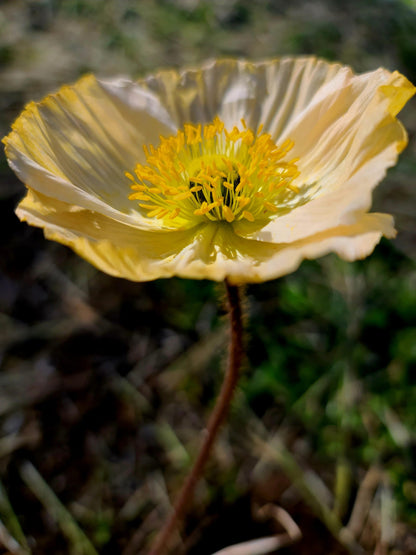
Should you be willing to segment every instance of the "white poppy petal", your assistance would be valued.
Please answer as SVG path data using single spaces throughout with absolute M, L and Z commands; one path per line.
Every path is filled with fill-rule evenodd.
M 46 237 L 69 246 L 99 269 L 114 276 L 121 277 L 135 281 L 143 281 L 175 275 L 171 263 L 191 244 L 198 229 L 189 231 L 175 231 L 143 230 L 127 225 L 101 214 L 87 210 L 47 197 L 34 191 L 30 190 L 18 206 L 17 213 L 20 219 L 34 226 L 43 228 Z
M 285 244 L 265 243 L 241 238 L 224 229 L 204 227 L 192 247 L 192 256 L 188 259 L 186 268 L 174 270 L 176 275 L 197 279 L 209 279 L 220 281 L 226 278 L 231 282 L 237 284 L 260 282 L 277 278 L 294 271 L 304 259 L 314 259 L 335 251 L 343 259 L 350 261 L 363 258 L 369 255 L 383 235 L 392 239 L 396 234 L 391 215 L 373 213 L 364 215 L 354 225 L 337 227 L 301 240 Z
M 106 273 L 136 281 L 144 281 L 176 275 L 187 278 L 222 280 L 226 278 L 236 283 L 247 283 L 272 279 L 293 271 L 306 258 L 315 258 L 334 251 L 347 261 L 368 256 L 383 235 L 394 238 L 395 233 L 392 217 L 384 214 L 366 214 L 354 225 L 335 228 L 307 239 L 287 244 L 266 243 L 240 238 L 233 233 L 230 227 L 220 227 L 215 224 L 209 224 L 192 230 L 164 232 L 138 230 L 96 213 L 81 209 L 75 210 L 73 206 L 43 196 L 30 190 L 18 209 L 19 217 L 32 225 L 44 228 L 45 236 L 69 246 L 95 266 Z
M 149 142 L 158 142 L 160 134 L 170 134 L 174 129 L 174 125 L 156 98 L 147 91 L 143 91 L 136 85 L 119 80 L 101 83 L 92 76 L 86 76 L 72 86 L 64 87 L 56 94 L 48 96 L 39 104 L 31 103 L 16 121 L 11 134 L 5 138 L 6 152 L 10 164 L 22 180 L 32 188 L 48 196 L 92 210 L 96 210 L 125 222 L 147 227 L 152 226 L 152 222 L 142 218 L 128 198 L 131 184 L 125 175 L 126 170 L 132 172 L 136 164 L 144 159 L 143 144 Z
M 402 76 L 396 73 L 390 74 L 384 69 L 372 73 L 357 77 L 350 88 L 357 97 L 349 90 L 347 108 L 343 92 L 335 91 L 334 95 L 341 94 L 338 107 L 334 112 L 333 122 L 329 117 L 324 119 L 328 128 L 320 124 L 321 110 L 313 103 L 310 115 L 306 107 L 303 115 L 305 121 L 297 131 L 301 137 L 302 146 L 299 151 L 296 133 L 292 135 L 295 142 L 294 153 L 300 155 L 298 165 L 301 175 L 293 182 L 300 187 L 306 182 L 316 183 L 316 190 L 312 199 L 280 217 L 276 218 L 259 231 L 246 223 L 236 227 L 236 232 L 244 236 L 266 241 L 281 242 L 294 241 L 329 228 L 354 222 L 356 217 L 369 209 L 372 201 L 372 191 L 384 177 L 388 168 L 396 163 L 399 154 L 407 144 L 406 131 L 395 116 L 402 106 L 415 93 L 415 88 Z M 318 141 L 314 130 L 317 125 L 322 136 Z M 311 137 L 306 133 L 311 128 Z
M 231 127 L 237 123 L 244 117 L 251 127 L 256 127 L 261 113 L 261 105 L 258 99 L 263 98 L 267 95 L 264 76 L 262 80 L 263 64 L 255 64 L 240 60 L 225 59 L 206 63 L 200 68 L 189 68 L 181 72 L 171 71 L 163 71 L 139 81 L 140 86 L 146 87 L 157 96 L 172 116 L 177 126 L 181 127 L 184 123 L 193 122 L 209 122 L 218 114 L 227 126 Z

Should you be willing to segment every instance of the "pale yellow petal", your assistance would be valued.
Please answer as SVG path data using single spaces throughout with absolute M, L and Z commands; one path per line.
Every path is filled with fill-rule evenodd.
M 257 122 L 261 112 L 261 103 L 267 92 L 264 81 L 261 77 L 262 69 L 262 64 L 256 64 L 241 60 L 226 59 L 207 62 L 200 67 L 188 68 L 178 72 L 173 70 L 163 71 L 139 81 L 139 84 L 155 94 L 171 115 L 178 127 L 188 122 L 209 122 L 218 114 L 226 125 L 231 128 L 240 122 L 241 117 L 245 117 L 249 126 Z
M 383 235 L 391 239 L 395 234 L 392 217 L 387 214 L 364 214 L 361 219 L 351 226 L 340 226 L 298 241 L 286 244 L 274 244 L 244 239 L 230 233 L 224 228 L 214 230 L 204 229 L 194 250 L 194 258 L 188 261 L 188 266 L 181 276 L 195 278 L 206 278 L 220 281 L 226 278 L 236 284 L 260 282 L 280 277 L 294 271 L 304 259 L 313 259 L 335 251 L 343 259 L 350 261 L 363 258 L 370 254 Z
M 407 143 L 406 133 L 395 115 L 416 90 L 402 75 L 382 69 L 356 77 L 349 68 L 311 58 L 285 58 L 256 63 L 239 60 L 223 60 L 180 72 L 165 71 L 135 83 L 124 80 L 100 82 L 89 76 L 36 104 L 30 104 L 14 125 L 12 133 L 5 139 L 7 155 L 11 165 L 30 189 L 16 211 L 20 218 L 45 229 L 46 236 L 69 246 L 97 267 L 110 274 L 136 281 L 142 281 L 175 275 L 189 278 L 221 280 L 227 277 L 234 283 L 248 283 L 272 279 L 293 271 L 306 258 L 315 258 L 333 251 L 349 261 L 368 255 L 382 236 L 394 237 L 392 217 L 382 214 L 368 214 L 372 191 Z M 255 130 L 261 123 L 279 144 L 288 137 L 295 142 L 289 157 L 298 157 L 299 177 L 295 178 L 291 204 L 275 214 L 268 225 L 247 211 L 243 220 L 202 222 L 187 231 L 163 230 L 161 220 L 143 217 L 129 198 L 130 187 L 124 171 L 132 172 L 137 162 L 144 162 L 142 144 L 159 144 L 159 134 L 170 135 L 185 123 L 211 122 L 217 115 L 231 128 L 243 119 Z
M 287 122 L 283 131 L 272 133 L 278 141 L 289 137 L 295 142 L 291 154 L 299 159 L 298 166 L 301 174 L 299 181 L 312 183 L 318 181 L 320 190 L 340 187 L 339 183 L 349 176 L 378 150 L 372 135 L 374 132 L 394 136 L 399 153 L 405 147 L 407 140 L 406 134 L 394 117 L 397 113 L 398 105 L 401 109 L 416 89 L 407 79 L 396 72 L 392 74 L 383 69 L 361 75 L 345 74 L 346 67 L 342 69 L 343 79 L 334 78 L 333 83 L 327 83 L 301 112 L 296 114 Z
M 173 231 L 165 232 L 157 230 L 144 231 L 135 227 L 124 224 L 102 214 L 84 209 L 47 197 L 29 189 L 28 193 L 18 206 L 16 212 L 20 219 L 32 225 L 43 228 L 46 237 L 69 246 L 84 258 L 101 270 L 112 275 L 136 281 L 144 281 L 173 275 L 170 262 L 193 241 L 195 231 Z
M 251 128 L 256 128 L 262 122 L 265 130 L 271 133 L 274 138 L 281 136 L 289 123 L 294 121 L 312 103 L 317 103 L 328 95 L 334 87 L 340 89 L 354 76 L 351 68 L 312 57 L 288 57 L 255 62 L 238 59 L 212 60 L 199 67 L 182 69 L 181 71 L 165 70 L 139 81 L 140 85 L 147 88 L 156 95 L 169 112 L 177 125 L 181 126 L 186 122 L 210 121 L 218 114 L 228 127 L 238 124 L 243 117 Z
M 282 135 L 287 123 L 291 121 L 325 90 L 328 83 L 333 84 L 335 79 L 342 80 L 344 75 L 351 77 L 353 75 L 350 68 L 311 57 L 289 57 L 255 62 L 233 59 L 212 60 L 199 67 L 185 69 L 181 71 L 162 71 L 138 82 L 157 95 L 179 126 L 188 121 L 210 121 L 218 114 L 228 127 L 238 124 L 243 117 L 249 126 L 255 129 L 262 122 L 266 131 L 271 132 L 274 138 Z
M 315 183 L 316 190 L 312 194 L 312 200 L 302 199 L 301 193 L 299 206 L 271 222 L 262 229 L 242 223 L 235 226 L 236 232 L 244 236 L 266 241 L 281 242 L 294 241 L 332 227 L 353 224 L 358 216 L 370 208 L 373 189 L 384 177 L 388 168 L 396 163 L 398 155 L 407 143 L 406 133 L 402 125 L 395 117 L 397 112 L 416 90 L 405 78 L 396 72 L 391 74 L 384 69 L 373 73 L 350 78 L 346 91 L 333 91 L 334 98 L 327 106 L 336 106 L 333 111 L 324 112 L 323 107 L 314 103 L 309 111 L 305 109 L 304 124 L 292 129 L 291 137 L 295 140 L 294 154 L 301 155 L 298 164 L 301 174 L 295 182 L 302 191 L 305 182 Z M 315 133 L 316 127 L 320 130 L 317 137 Z
M 275 278 L 295 270 L 303 259 L 319 257 L 329 252 L 335 252 L 348 261 L 367 256 L 382 236 L 393 237 L 395 233 L 392 218 L 383 214 L 366 214 L 354 225 L 337 227 L 302 240 L 287 244 L 273 244 L 241 238 L 234 234 L 231 225 L 212 223 L 184 231 L 159 232 L 155 231 L 143 231 L 120 223 L 103 215 L 73 207 L 30 191 L 17 209 L 18 216 L 29 223 L 43 228 L 46 237 L 67 245 L 99 269 L 111 275 L 137 281 L 144 281 L 177 275 L 185 278 L 222 280 L 228 277 L 232 282 L 239 283 L 259 282 Z
M 64 86 L 56 93 L 45 98 L 42 102 L 29 104 L 13 126 L 13 131 L 4 139 L 8 159 L 11 166 L 26 185 L 48 196 L 91 210 L 96 210 L 127 223 L 148 226 L 150 220 L 142 218 L 128 199 L 130 184 L 125 175 L 126 170 L 132 172 L 137 162 L 144 162 L 143 143 L 158 142 L 160 134 L 170 134 L 175 128 L 167 113 L 153 95 L 134 84 L 121 80 L 100 83 L 92 76 L 86 76 L 72 86 Z
M 139 246 L 144 249 L 145 256 L 155 248 L 155 256 L 162 256 L 161 253 L 181 248 L 189 241 L 190 234 L 184 230 L 172 230 L 167 232 L 156 229 L 143 230 L 123 223 L 99 213 L 87 210 L 46 196 L 29 189 L 17 208 L 16 213 L 21 220 L 40 227 L 47 228 L 51 226 L 55 226 L 68 231 L 70 235 L 83 236 L 89 240 L 96 241 L 109 240 L 116 246 Z
M 357 76 L 351 68 L 311 57 L 268 60 L 254 63 L 242 60 L 222 60 L 210 62 L 199 68 L 189 68 L 182 71 L 163 71 L 140 82 L 156 95 L 171 114 L 178 126 L 187 121 L 209 121 L 218 114 L 229 128 L 240 123 L 242 117 L 255 130 L 261 123 L 279 144 L 288 137 L 295 142 L 289 156 L 298 158 L 299 177 L 294 181 L 301 191 L 283 216 L 279 214 L 263 231 L 263 223 L 241 220 L 233 226 L 238 234 L 266 241 L 283 242 L 294 241 L 329 228 L 354 222 L 356 213 L 361 214 L 370 208 L 373 188 L 384 178 L 387 169 L 396 163 L 398 154 L 407 144 L 406 132 L 395 116 L 415 91 L 415 87 L 403 76 L 396 72 L 392 73 L 383 68 Z

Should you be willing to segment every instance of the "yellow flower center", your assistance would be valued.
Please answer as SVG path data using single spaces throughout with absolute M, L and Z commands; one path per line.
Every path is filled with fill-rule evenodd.
M 212 123 L 204 125 L 187 125 L 174 136 L 162 138 L 158 148 L 144 146 L 147 165 L 137 164 L 133 174 L 126 172 L 126 176 L 132 181 L 130 199 L 137 200 L 140 208 L 148 217 L 162 220 L 165 225 L 175 228 L 189 227 L 203 221 L 224 221 L 230 223 L 244 219 L 250 221 L 267 220 L 280 211 L 285 211 L 287 204 L 299 191 L 292 182 L 299 174 L 296 164 L 297 159 L 284 160 L 294 143 L 288 139 L 280 146 L 275 145 L 269 134 L 261 132 L 261 127 L 254 133 L 242 119 L 242 130 L 235 127 L 230 132 L 224 128 L 224 124 L 217 116 Z

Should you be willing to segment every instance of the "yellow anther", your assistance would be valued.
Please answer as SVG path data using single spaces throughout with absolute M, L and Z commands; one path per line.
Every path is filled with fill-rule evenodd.
M 267 201 L 265 203 L 264 201 L 264 206 L 266 209 L 267 210 L 273 212 L 277 212 L 278 210 L 276 206 Z
M 134 193 L 128 196 L 129 200 L 143 200 L 148 201 L 146 200 L 151 200 L 151 198 L 150 196 L 140 192 L 138 193 Z
M 146 209 L 147 210 L 155 210 L 157 208 L 161 208 L 154 205 L 145 204 L 141 204 L 140 202 L 139 206 Z
M 251 222 L 255 221 L 254 220 L 254 217 L 252 213 L 248 211 L 243 211 L 242 213 L 242 217 L 246 219 Z
M 176 208 L 170 212 L 169 217 L 169 219 L 173 219 L 177 217 L 175 216 L 178 216 L 181 210 L 178 206 L 177 208 Z
M 244 144 L 250 145 L 253 143 L 254 139 L 254 135 L 251 130 L 247 130 L 243 135 L 242 137 L 241 137 Z
M 153 210 L 148 213 L 148 217 L 157 217 L 163 210 L 162 208 L 158 207 L 157 208 Z
M 210 203 L 207 207 L 206 211 L 208 212 L 212 210 L 212 209 L 217 207 L 221 204 L 217 201 Z
M 234 170 L 234 168 L 232 162 L 228 159 L 224 157 L 222 157 L 222 160 L 225 165 L 226 165 L 230 172 L 233 172 Z
M 288 180 L 287 179 L 283 179 L 282 181 L 275 183 L 271 183 L 270 187 L 271 186 L 272 187 L 271 191 L 274 190 L 280 189 L 282 187 L 286 186 L 288 182 Z
M 241 179 L 239 184 L 236 186 L 235 191 L 236 193 L 240 193 L 241 191 L 244 187 L 246 183 L 246 181 L 242 179 Z
M 170 187 L 172 188 L 165 188 L 163 192 L 165 196 L 173 196 L 177 194 L 178 193 L 178 189 L 174 188 Z
M 248 205 L 251 201 L 251 198 L 247 197 L 236 197 L 236 199 L 239 204 L 241 208 L 243 208 Z
M 141 185 L 136 183 L 135 184 L 130 186 L 131 189 L 134 190 L 140 191 L 142 192 L 147 191 L 147 187 L 145 185 Z
M 203 173 L 205 174 L 200 174 L 200 179 L 201 177 L 203 181 L 208 181 L 210 183 L 215 180 L 213 176 L 208 174 L 209 173 Z
M 205 200 L 201 205 L 200 208 L 195 210 L 194 213 L 196 215 L 204 215 L 206 214 L 208 210 L 207 209 L 208 204 Z
M 188 190 L 187 192 L 184 192 L 174 196 L 173 199 L 176 201 L 184 200 L 193 196 L 192 194 L 193 193 Z
M 227 205 L 223 205 L 222 208 L 222 213 L 227 222 L 231 223 L 232 222 L 234 221 L 235 217 L 234 213 L 233 212 Z

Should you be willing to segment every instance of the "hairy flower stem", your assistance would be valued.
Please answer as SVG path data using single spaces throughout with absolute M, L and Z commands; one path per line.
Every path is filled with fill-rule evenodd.
M 227 368 L 219 395 L 205 431 L 203 443 L 193 467 L 187 477 L 175 504 L 172 514 L 162 529 L 149 555 L 161 555 L 168 552 L 170 539 L 177 526 L 181 523 L 187 508 L 192 499 L 195 487 L 201 476 L 219 430 L 227 415 L 239 376 L 243 355 L 243 326 L 240 289 L 236 286 L 232 285 L 226 279 L 225 283 L 230 326 L 230 344 Z

